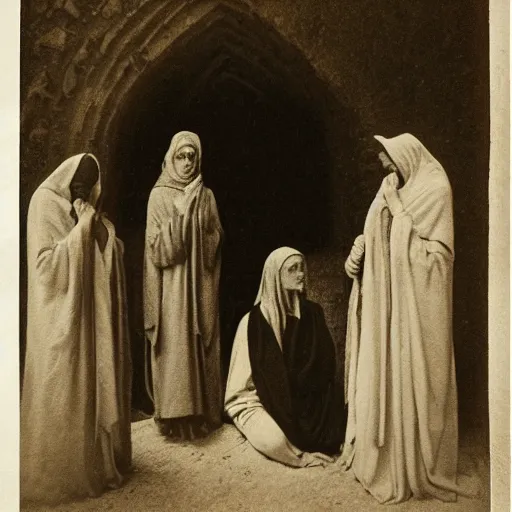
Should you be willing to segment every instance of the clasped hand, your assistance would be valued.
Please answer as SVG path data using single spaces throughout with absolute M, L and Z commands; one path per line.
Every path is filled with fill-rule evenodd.
M 382 189 L 385 200 L 392 215 L 395 216 L 403 212 L 404 209 L 398 193 L 399 180 L 397 175 L 393 172 L 384 178 L 382 185 Z
M 93 216 L 96 212 L 95 208 L 89 203 L 80 198 L 78 198 L 73 202 L 73 206 L 76 212 L 78 219 L 80 219 L 84 214 L 89 213 Z
M 94 221 L 92 224 L 92 233 L 94 237 L 97 241 L 102 253 L 107 243 L 108 237 L 108 231 L 103 222 L 101 218 L 102 214 L 98 214 L 93 206 L 89 203 L 81 199 L 77 199 L 73 202 L 73 206 L 79 219 L 85 214 L 89 213 L 94 217 Z

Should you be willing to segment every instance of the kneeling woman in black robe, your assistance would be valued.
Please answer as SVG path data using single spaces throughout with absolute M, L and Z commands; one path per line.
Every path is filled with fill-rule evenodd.
M 283 247 L 272 252 L 266 260 L 255 306 L 241 320 L 234 341 L 225 399 L 225 409 L 235 425 L 254 447 L 269 458 L 291 466 L 300 467 L 323 465 L 334 460 L 329 456 L 338 453 L 344 434 L 344 414 L 341 391 L 336 383 L 335 374 L 336 370 L 334 345 L 325 321 L 321 306 L 305 298 L 305 262 L 302 253 L 287 247 Z

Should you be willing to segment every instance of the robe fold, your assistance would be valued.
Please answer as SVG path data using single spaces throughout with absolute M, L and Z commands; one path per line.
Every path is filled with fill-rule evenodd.
M 316 303 L 302 299 L 300 309 L 300 318 L 288 317 L 283 335 L 283 345 L 282 350 L 258 305 L 254 307 L 249 315 L 248 326 L 249 353 L 253 380 L 260 400 L 264 408 L 273 418 L 293 445 L 303 451 L 333 454 L 338 452 L 342 441 L 343 431 L 343 406 L 335 378 L 336 369 L 334 345 L 326 324 L 322 308 Z
M 71 214 L 72 207 L 69 186 L 83 155 L 78 155 L 65 161 L 35 192 L 30 203 L 28 217 L 28 293 L 27 346 L 21 405 L 21 499 L 56 503 L 67 499 L 98 495 L 108 486 L 119 486 L 131 464 L 130 413 L 131 387 L 131 356 L 129 344 L 122 242 L 116 238 L 114 226 L 103 216 L 102 221 L 108 232 L 107 243 L 102 253 L 91 230 L 94 212 L 85 212 L 76 224 Z M 91 194 L 90 203 L 95 205 L 100 189 L 99 179 Z
M 365 246 L 363 278 L 354 280 L 348 315 L 346 360 L 349 413 L 343 457 L 363 486 L 381 503 L 397 503 L 412 497 L 433 497 L 446 501 L 454 501 L 459 490 L 457 486 L 458 429 L 457 418 L 457 395 L 452 334 L 452 288 L 454 255 L 452 199 L 450 183 L 442 167 L 416 138 L 407 134 L 382 141 L 388 153 L 407 179 L 405 186 L 398 191 L 404 211 L 392 218 L 381 188 L 370 208 L 364 228 Z
M 200 145 L 198 137 L 185 135 L 173 138 L 167 167 L 151 192 L 148 203 L 144 265 L 144 321 L 146 336 L 151 346 L 151 393 L 155 408 L 155 419 L 170 419 L 190 417 L 203 417 L 209 424 L 217 426 L 221 423 L 222 395 L 220 360 L 220 333 L 218 295 L 220 272 L 220 251 L 222 230 L 214 196 L 211 190 L 205 187 L 199 173 L 188 185 L 181 185 L 173 180 L 172 157 L 184 144 L 196 147 L 200 165 Z

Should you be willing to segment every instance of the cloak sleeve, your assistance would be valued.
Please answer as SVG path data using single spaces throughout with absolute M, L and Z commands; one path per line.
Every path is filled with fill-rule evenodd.
M 405 212 L 401 212 L 398 216 L 394 217 L 392 232 L 395 239 L 399 239 L 406 240 L 409 253 L 410 260 L 433 268 L 441 262 L 453 260 L 454 258 L 452 251 L 442 241 L 424 239 L 418 234 L 414 228 L 412 217 Z
M 146 233 L 146 245 L 150 259 L 155 266 L 161 268 L 172 266 L 176 264 L 181 263 L 185 260 L 185 251 L 181 235 L 183 218 L 173 206 L 173 213 L 170 218 L 167 216 L 168 206 L 164 202 L 163 187 L 156 187 L 152 192 L 149 199 L 148 206 Z
M 36 224 L 31 231 L 31 236 L 36 238 L 32 256 L 36 258 L 35 264 L 37 279 L 45 286 L 61 292 L 66 292 L 70 284 L 70 280 L 75 273 L 73 269 L 77 270 L 82 261 L 85 245 L 92 242 L 91 228 L 94 212 L 85 213 L 67 235 L 63 237 L 62 213 L 51 207 L 52 202 L 47 200 L 46 195 L 53 193 L 42 190 L 32 196 L 31 208 L 32 212 L 30 217 Z
M 223 232 L 221 226 L 215 198 L 212 191 L 208 189 L 207 194 L 207 199 L 205 202 L 205 208 L 202 214 L 206 224 L 206 230 L 204 230 L 203 245 L 204 249 L 203 252 L 204 264 L 207 269 L 211 270 L 215 267 L 217 260 L 217 254 L 220 247 Z
M 232 418 L 237 415 L 245 404 L 239 397 L 247 391 L 252 391 L 255 389 L 251 377 L 251 369 L 249 355 L 247 335 L 248 319 L 249 315 L 247 313 L 241 320 L 237 329 L 233 345 L 231 356 L 230 365 L 225 394 L 225 410 Z M 257 399 L 256 392 L 253 396 Z
M 426 265 L 436 265 L 435 261 L 454 261 L 453 242 L 453 228 L 451 222 L 451 215 L 446 214 L 451 211 L 451 192 L 446 189 L 438 189 L 431 192 L 419 208 L 413 208 L 414 213 L 410 214 L 407 207 L 399 214 L 394 217 L 391 235 L 396 241 L 400 240 L 408 250 L 411 262 Z

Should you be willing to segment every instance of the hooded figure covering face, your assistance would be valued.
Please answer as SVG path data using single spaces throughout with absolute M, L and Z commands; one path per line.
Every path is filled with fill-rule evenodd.
M 147 378 L 147 386 L 155 406 L 155 420 L 162 434 L 180 438 L 191 438 L 203 435 L 209 430 L 221 424 L 222 398 L 218 293 L 220 272 L 222 230 L 214 196 L 211 190 L 203 185 L 201 173 L 201 144 L 198 136 L 190 132 L 179 132 L 173 137 L 162 166 L 162 172 L 149 197 L 146 230 L 144 269 L 144 321 L 146 337 L 149 342 L 151 353 L 150 362 L 152 379 Z
M 347 273 L 354 279 L 349 307 L 346 346 L 345 388 L 349 409 L 343 460 L 366 489 L 381 503 L 397 503 L 412 497 L 432 497 L 452 502 L 461 491 L 457 484 L 458 436 L 457 397 L 452 331 L 452 287 L 454 256 L 453 216 L 451 187 L 443 167 L 413 135 L 403 134 L 390 139 L 376 136 L 385 151 L 378 156 L 394 172 L 385 178 L 368 212 L 363 234 L 357 238 L 346 264 Z M 399 189 L 396 171 L 405 184 Z
M 333 460 L 328 456 L 339 451 L 343 433 L 343 407 L 341 392 L 336 383 L 335 349 L 320 306 L 305 297 L 305 261 L 302 253 L 287 247 L 283 247 L 272 252 L 266 260 L 259 290 L 254 307 L 240 322 L 234 342 L 225 398 L 225 410 L 240 431 L 256 449 L 269 458 L 290 466 L 299 467 L 323 465 Z
M 114 226 L 104 217 L 97 214 L 95 208 L 101 190 L 98 161 L 91 155 L 81 154 L 67 159 L 43 182 L 32 196 L 28 214 L 28 295 L 27 344 L 21 405 L 21 500 L 55 503 L 74 498 L 99 495 L 107 486 L 119 486 L 131 464 L 130 419 L 131 382 L 131 363 L 128 331 L 122 242 L 116 238 Z

